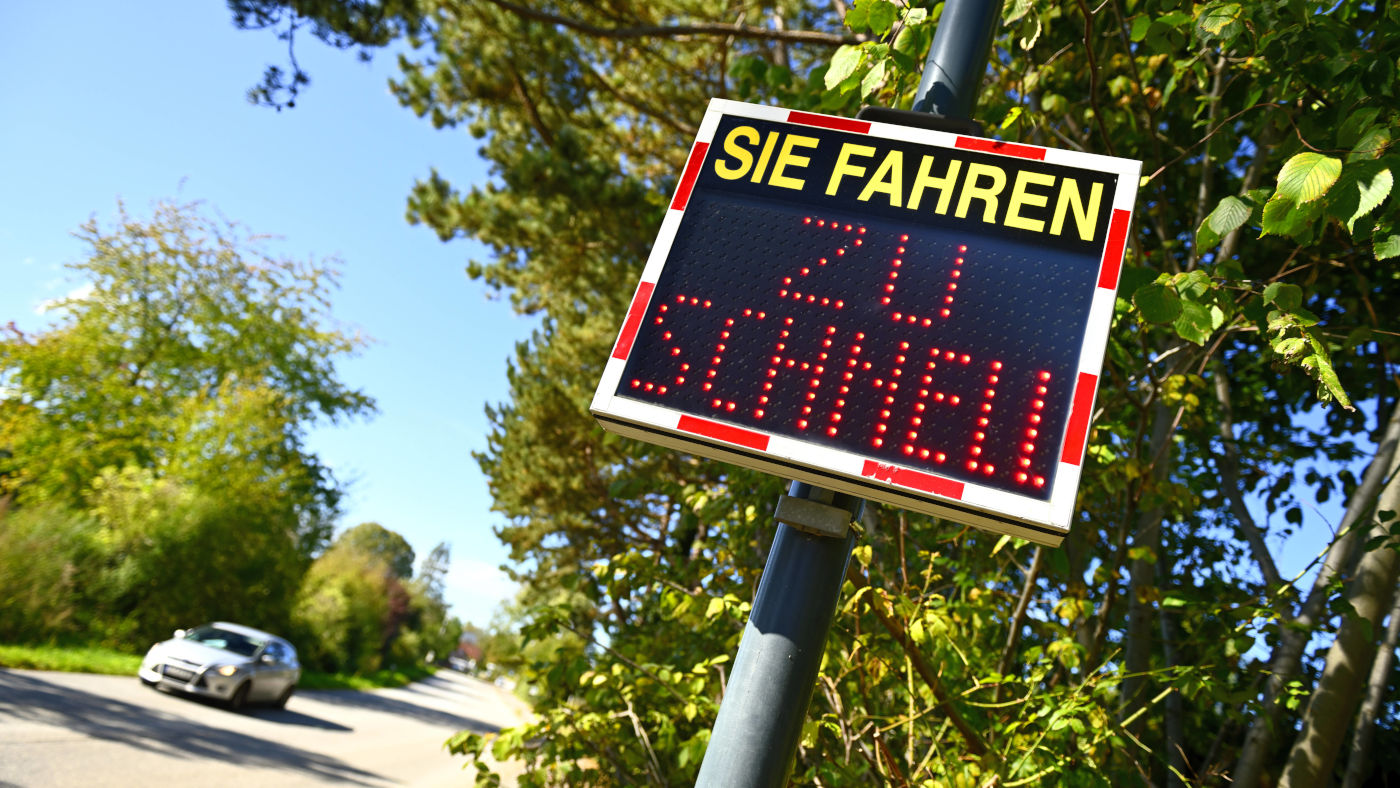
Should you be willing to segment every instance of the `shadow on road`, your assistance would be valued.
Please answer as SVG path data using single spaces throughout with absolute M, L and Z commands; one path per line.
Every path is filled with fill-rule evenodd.
M 366 785 L 384 783 L 384 776 L 350 766 L 342 761 L 268 739 L 222 729 L 122 701 L 104 698 L 90 693 L 53 684 L 38 677 L 0 669 L 0 713 L 38 723 L 61 726 L 97 738 L 125 743 L 155 751 L 247 765 L 298 770 L 318 777 L 346 783 Z M 288 710 L 256 710 L 249 715 L 278 722 L 348 731 L 344 726 Z
M 320 702 L 396 715 L 425 723 L 480 733 L 494 733 L 500 730 L 499 726 L 444 709 L 421 705 L 394 697 L 394 693 L 413 693 L 426 696 L 424 700 L 429 703 L 438 700 L 449 706 L 458 705 L 462 702 L 461 690 L 452 691 L 453 683 L 435 675 L 396 690 L 367 692 L 343 690 L 308 691 L 303 694 Z

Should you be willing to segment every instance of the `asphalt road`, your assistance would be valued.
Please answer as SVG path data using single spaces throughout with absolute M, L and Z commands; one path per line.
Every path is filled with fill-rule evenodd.
M 135 677 L 0 669 L 0 788 L 15 786 L 258 786 L 356 785 L 468 786 L 472 783 L 465 759 L 447 754 L 443 742 L 458 730 L 495 731 L 523 720 L 524 706 L 501 689 L 450 670 L 404 688 L 369 691 L 299 691 L 283 710 L 253 707 L 239 714 L 206 702 L 179 697 L 142 686 Z

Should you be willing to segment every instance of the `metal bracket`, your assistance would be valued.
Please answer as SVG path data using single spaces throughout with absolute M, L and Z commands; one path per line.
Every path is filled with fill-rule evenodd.
M 850 510 L 834 505 L 829 501 L 823 501 L 802 497 L 796 497 L 784 494 L 780 497 L 774 517 L 777 521 L 807 533 L 834 538 L 845 538 L 853 520 L 853 516 Z M 835 498 L 831 491 L 821 490 L 827 493 L 827 498 Z
M 981 124 L 976 121 L 969 119 L 946 117 L 928 112 L 872 106 L 865 106 L 857 114 L 857 119 L 921 128 L 979 137 L 985 136 Z

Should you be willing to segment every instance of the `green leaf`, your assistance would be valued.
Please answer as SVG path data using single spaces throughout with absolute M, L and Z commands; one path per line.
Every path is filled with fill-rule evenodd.
M 865 75 L 862 79 L 861 84 L 861 96 L 865 97 L 870 95 L 878 89 L 885 78 L 886 70 L 886 61 L 879 61 Z
M 860 32 L 868 27 L 868 4 L 863 2 L 855 2 L 848 9 L 844 19 L 846 26 L 853 31 Z
M 1307 343 L 1305 339 L 1301 337 L 1288 337 L 1280 339 L 1273 344 L 1273 349 L 1278 355 L 1286 357 L 1295 355 L 1306 347 Z
M 1150 27 L 1153 21 L 1150 16 L 1143 14 L 1134 18 L 1131 28 L 1130 36 L 1130 40 L 1134 42 L 1140 42 L 1145 38 Z
M 1330 358 L 1330 353 L 1321 334 L 1316 329 L 1308 328 L 1304 330 L 1309 344 L 1314 351 L 1313 355 L 1304 360 L 1304 366 L 1308 366 L 1309 361 L 1313 362 L 1312 367 L 1325 391 L 1335 398 L 1338 403 L 1348 410 L 1354 409 L 1335 371 Z
M 830 90 L 835 88 L 852 75 L 864 58 L 864 51 L 857 46 L 848 44 L 839 47 L 832 56 L 829 67 L 825 76 L 825 87 Z
M 705 616 L 707 620 L 712 619 L 723 613 L 726 605 L 722 597 L 712 597 L 708 604 Z
M 873 0 L 869 4 L 867 13 L 868 25 L 873 33 L 882 38 L 889 33 L 898 17 L 899 11 L 898 7 L 889 0 Z
M 1275 282 L 1267 286 L 1263 293 L 1263 299 L 1265 304 L 1273 304 L 1283 311 L 1292 312 L 1301 306 L 1303 293 L 1300 287 L 1292 284 Z
M 1206 7 L 1196 18 L 1196 34 L 1203 42 L 1215 39 L 1230 39 L 1237 35 L 1242 27 L 1240 20 L 1242 9 L 1239 3 L 1219 3 Z
M 1210 310 L 1206 305 L 1193 301 L 1181 301 L 1181 312 L 1172 325 L 1179 336 L 1199 346 L 1204 344 L 1211 334 L 1212 328 L 1212 318 Z
M 1182 313 L 1182 307 L 1180 298 L 1175 288 L 1157 283 L 1152 283 L 1139 288 L 1134 292 L 1132 300 L 1146 321 L 1156 323 L 1171 323 Z
M 1278 176 L 1277 194 L 1291 200 L 1300 205 L 1313 201 L 1324 195 L 1341 174 L 1342 163 L 1339 159 L 1314 152 L 1306 152 L 1295 155 L 1285 163 Z
M 1400 234 L 1392 234 L 1387 238 L 1375 242 L 1374 246 L 1375 256 L 1378 261 L 1400 256 Z
M 1208 228 L 1217 239 L 1222 238 L 1227 234 L 1243 225 L 1248 219 L 1252 212 L 1252 206 L 1237 197 L 1227 196 L 1220 202 L 1203 223 L 1202 228 Z M 1209 247 L 1215 243 L 1200 244 L 1200 231 L 1198 231 L 1198 247 L 1204 246 Z
M 1330 215 L 1345 222 L 1349 233 L 1356 235 L 1355 223 L 1373 211 L 1387 199 L 1395 183 L 1391 170 L 1380 162 L 1373 160 L 1364 160 L 1348 164 L 1328 197 L 1328 210 Z
M 1354 145 L 1359 142 L 1365 132 L 1369 131 L 1374 121 L 1381 111 L 1379 107 L 1369 107 L 1350 112 L 1338 131 L 1337 140 L 1341 145 Z
M 1003 20 L 1005 24 L 1010 24 L 1015 22 L 1023 17 L 1031 10 L 1032 6 L 1031 0 L 1014 0 L 1005 5 Z

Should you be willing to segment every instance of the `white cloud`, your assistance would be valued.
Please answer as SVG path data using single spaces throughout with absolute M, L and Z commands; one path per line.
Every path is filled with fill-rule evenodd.
M 70 291 L 64 296 L 60 298 L 41 301 L 34 310 L 36 314 L 43 315 L 58 307 L 60 303 L 70 300 L 84 300 L 91 296 L 95 289 L 93 283 L 85 283 Z

